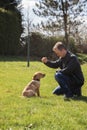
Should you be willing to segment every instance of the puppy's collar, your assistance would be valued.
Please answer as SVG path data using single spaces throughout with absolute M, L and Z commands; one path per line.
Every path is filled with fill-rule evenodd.
M 40 81 L 40 79 L 35 79 L 36 81 Z

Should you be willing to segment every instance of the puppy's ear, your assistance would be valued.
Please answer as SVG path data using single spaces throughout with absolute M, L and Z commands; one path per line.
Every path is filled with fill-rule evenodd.
M 36 75 L 35 74 L 32 78 L 33 80 L 36 79 Z

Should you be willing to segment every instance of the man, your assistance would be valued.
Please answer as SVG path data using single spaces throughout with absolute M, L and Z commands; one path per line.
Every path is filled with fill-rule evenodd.
M 53 50 L 58 57 L 59 57 L 58 60 L 54 61 L 51 61 L 46 58 L 48 57 L 44 57 L 41 59 L 43 63 L 49 67 L 53 68 L 57 68 L 60 67 L 60 70 L 57 70 L 55 76 L 56 81 L 60 84 L 59 85 L 53 92 L 53 94 L 59 95 L 64 94 L 64 98 L 71 98 L 75 95 L 76 96 L 81 96 L 82 92 L 81 94 L 81 88 L 84 83 L 84 79 L 83 74 L 81 69 L 80 64 L 76 56 L 67 50 L 63 43 L 62 42 L 58 42 L 54 45 Z

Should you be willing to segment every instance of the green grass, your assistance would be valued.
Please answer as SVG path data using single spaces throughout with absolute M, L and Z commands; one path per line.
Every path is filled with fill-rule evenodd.
M 87 64 L 85 64 L 81 66 L 84 73 L 85 79 L 85 83 L 83 87 L 83 97 L 79 98 L 75 100 L 65 101 L 63 100 L 63 96 L 57 96 L 52 94 L 53 89 L 58 85 L 54 79 L 54 77 L 55 69 L 52 69 L 47 67 L 43 64 L 40 62 L 30 62 L 30 66 L 28 69 L 26 66 L 26 62 L 22 60 L 21 62 L 20 59 L 17 60 L 13 58 L 13 59 L 14 60 L 5 58 L 5 59 L 0 58 L 0 109 L 0 130 L 51 130 L 87 130 L 87 78 L 86 80 L 87 74 Z M 21 96 L 22 91 L 25 85 L 30 81 L 31 81 L 33 75 L 36 71 L 40 71 L 44 73 L 45 72 L 46 73 L 46 77 L 41 80 L 41 86 L 40 90 L 41 94 L 41 98 L 36 97 L 30 98 L 25 98 Z M 31 127 L 31 128 L 28 127 L 32 126 Z

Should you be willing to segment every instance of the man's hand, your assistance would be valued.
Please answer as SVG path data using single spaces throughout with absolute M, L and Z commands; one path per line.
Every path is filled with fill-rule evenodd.
M 47 57 L 44 57 L 40 60 L 44 63 L 47 63 L 48 60 Z

